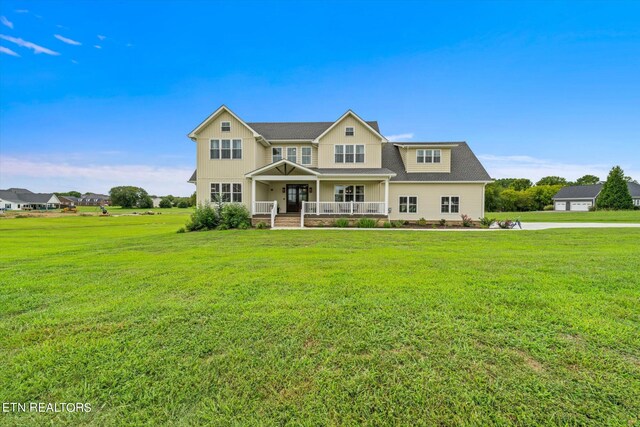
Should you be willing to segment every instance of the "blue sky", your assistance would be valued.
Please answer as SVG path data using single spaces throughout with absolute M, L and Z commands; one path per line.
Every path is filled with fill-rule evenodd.
M 604 178 L 610 167 L 619 163 L 635 179 L 640 179 L 640 2 L 381 2 L 292 2 L 48 1 L 44 2 L 2 0 L 0 14 L 0 188 L 19 186 L 39 191 L 107 191 L 113 184 L 141 185 L 152 193 L 189 195 L 194 187 L 185 182 L 195 166 L 195 147 L 185 134 L 223 103 L 247 121 L 331 121 L 350 108 L 367 120 L 378 120 L 383 134 L 409 141 L 467 140 L 493 177 L 539 177 L 555 173 L 573 179 L 590 172 Z

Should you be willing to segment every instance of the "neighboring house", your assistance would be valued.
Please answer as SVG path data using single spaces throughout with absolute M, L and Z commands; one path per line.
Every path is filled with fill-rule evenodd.
M 67 207 L 71 207 L 79 205 L 79 201 L 80 199 L 74 196 L 58 196 L 61 206 Z
M 6 190 L 0 190 L 0 209 L 5 210 L 27 210 L 38 209 L 43 210 L 59 208 L 60 204 L 60 201 L 56 195 L 52 193 L 34 193 L 26 189 L 20 188 L 10 188 Z
M 152 196 L 151 197 L 153 203 L 153 207 L 155 208 L 158 208 L 162 199 L 162 197 Z
M 108 195 L 92 193 L 88 193 L 83 195 L 82 195 L 79 201 L 79 205 L 86 206 L 95 206 L 110 205 L 110 198 Z
M 597 198 L 602 190 L 603 184 L 599 183 L 600 184 L 570 186 L 564 187 L 558 191 L 553 198 L 554 206 L 554 210 L 559 211 L 588 211 L 590 207 L 595 206 Z M 628 181 L 627 185 L 635 206 L 640 206 L 640 184 Z
M 254 217 L 271 213 L 303 215 L 309 219 L 330 216 L 338 217 L 355 215 L 410 220 L 426 219 L 459 221 L 462 213 L 475 219 L 484 216 L 484 187 L 491 179 L 482 165 L 465 142 L 390 142 L 381 134 L 376 121 L 365 121 L 349 110 L 334 122 L 283 122 L 277 123 L 245 122 L 223 105 L 187 135 L 196 143 L 197 167 L 189 181 L 196 184 L 197 203 L 207 203 L 219 197 L 226 202 L 239 202 L 245 204 Z

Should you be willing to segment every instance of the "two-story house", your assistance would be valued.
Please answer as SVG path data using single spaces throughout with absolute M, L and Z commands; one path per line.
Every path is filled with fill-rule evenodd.
M 410 220 L 417 219 L 459 221 L 462 213 L 476 219 L 484 215 L 484 187 L 491 179 L 484 168 L 465 142 L 390 142 L 381 134 L 377 121 L 365 121 L 350 110 L 333 122 L 246 122 L 223 105 L 187 135 L 196 143 L 197 167 L 189 181 L 196 184 L 197 203 L 207 203 L 218 198 L 226 202 L 244 203 L 254 216 L 302 215 L 306 218 L 360 216 Z

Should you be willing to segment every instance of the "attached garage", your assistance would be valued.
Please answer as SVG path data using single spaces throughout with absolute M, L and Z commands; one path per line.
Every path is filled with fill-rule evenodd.
M 554 210 L 559 211 L 563 211 L 567 210 L 567 202 L 563 201 L 556 201 L 554 206 Z
M 571 201 L 570 204 L 570 209 L 568 210 L 575 211 L 588 211 L 591 206 L 593 205 L 591 201 Z

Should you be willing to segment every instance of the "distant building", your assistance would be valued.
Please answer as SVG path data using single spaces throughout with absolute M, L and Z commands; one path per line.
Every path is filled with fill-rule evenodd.
M 97 206 L 110 205 L 110 198 L 108 195 L 92 193 L 87 193 L 82 195 L 80 199 L 78 204 L 82 206 Z
M 79 198 L 74 196 L 60 196 L 62 195 L 58 196 L 58 197 L 61 203 L 61 206 L 66 207 L 70 207 L 79 205 Z
M 41 210 L 56 209 L 60 207 L 61 202 L 55 194 L 51 193 L 34 193 L 29 190 L 22 188 L 10 188 L 6 190 L 0 190 L 0 210 L 32 210 L 37 209 Z
M 559 211 L 588 211 L 591 207 L 595 206 L 597 198 L 602 190 L 603 184 L 599 183 L 591 185 L 579 185 L 563 187 L 553 198 L 554 204 L 554 210 Z M 627 184 L 634 206 L 640 206 L 640 184 L 629 182 Z
M 162 197 L 152 196 L 153 206 L 154 208 L 158 208 L 162 199 Z

